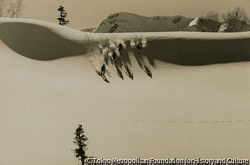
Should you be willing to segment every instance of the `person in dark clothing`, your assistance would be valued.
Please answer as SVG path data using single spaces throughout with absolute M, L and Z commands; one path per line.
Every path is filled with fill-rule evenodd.
M 139 43 L 138 43 L 136 47 L 137 49 L 137 53 L 140 54 L 141 47 Z
M 117 56 L 115 51 L 112 55 L 113 60 L 116 60 Z
M 104 63 L 101 68 L 101 75 L 104 76 L 105 74 L 106 68 Z
M 101 68 L 101 72 L 100 75 L 103 79 L 105 82 L 109 83 L 109 82 L 105 75 L 106 69 L 106 67 L 104 63 Z M 110 73 L 108 72 L 107 72 L 108 74 Z
M 118 49 L 121 54 L 123 47 L 123 45 L 121 43 L 118 45 Z

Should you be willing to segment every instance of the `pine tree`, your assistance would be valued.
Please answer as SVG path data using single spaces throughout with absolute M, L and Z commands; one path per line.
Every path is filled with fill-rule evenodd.
M 60 8 L 59 6 L 58 11 L 60 11 L 60 15 L 59 16 L 61 17 L 57 18 L 59 20 L 59 24 L 61 25 L 65 25 L 69 23 L 69 22 L 70 21 L 66 20 L 65 19 L 67 15 L 67 14 L 64 9 L 65 8 L 60 5 Z
M 87 157 L 85 152 L 87 149 L 87 145 L 86 143 L 88 139 L 84 134 L 84 129 L 83 131 L 82 125 L 79 124 L 77 129 L 76 130 L 74 134 L 75 134 L 75 137 L 73 143 L 74 143 L 79 147 L 74 150 L 75 156 L 77 158 L 82 162 L 82 165 L 84 165 L 84 160 L 89 157 Z

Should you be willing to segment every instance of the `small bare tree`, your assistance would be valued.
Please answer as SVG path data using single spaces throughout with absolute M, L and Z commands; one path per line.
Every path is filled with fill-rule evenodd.
M 240 7 L 235 7 L 235 9 L 233 11 L 229 12 L 227 12 L 227 14 L 222 15 L 224 22 L 228 24 L 228 27 L 227 32 L 237 32 L 241 30 L 247 23 L 249 21 L 249 17 L 247 15 L 246 11 L 242 8 L 239 6 Z
M 17 0 L 16 3 L 15 7 L 16 5 L 15 12 L 15 16 L 16 18 L 20 17 L 23 13 L 22 12 L 25 6 L 23 2 L 23 0 Z
M 23 0 L 16 0 L 16 2 L 12 2 L 12 1 L 7 2 L 6 0 L 0 0 L 0 16 L 2 17 L 6 17 L 17 18 L 21 16 L 22 14 L 22 12 L 25 6 L 23 2 Z
M 6 9 L 6 8 L 8 5 L 6 0 L 0 0 L 0 17 L 3 17 L 4 16 L 6 12 L 5 13 Z
M 213 11 L 209 12 L 205 17 L 205 19 L 209 19 L 218 21 L 219 20 L 219 16 L 218 13 L 213 13 Z
M 242 8 L 239 6 L 240 7 L 235 7 L 235 9 L 233 11 L 229 12 L 226 13 L 228 14 L 223 14 L 222 17 L 224 21 L 235 19 L 239 20 L 243 20 L 245 21 L 249 20 L 249 16 L 248 18 L 246 11 Z

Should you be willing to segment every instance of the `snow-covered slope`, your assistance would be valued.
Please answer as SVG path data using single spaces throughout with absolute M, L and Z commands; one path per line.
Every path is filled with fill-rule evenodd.
M 247 24 L 243 29 L 242 28 L 240 32 L 245 32 L 250 31 L 250 24 Z
M 73 144 L 74 133 L 78 124 L 82 124 L 86 135 L 89 139 L 87 154 L 98 158 L 158 158 L 162 159 L 173 158 L 183 159 L 187 158 L 242 158 L 249 159 L 250 151 L 249 135 L 250 119 L 249 109 L 250 105 L 250 62 L 244 62 L 198 66 L 182 66 L 167 63 L 194 64 L 247 60 L 249 56 L 249 33 L 216 34 L 204 33 L 151 33 L 101 34 L 84 33 L 65 27 L 41 21 L 21 19 L 0 19 L 0 29 L 0 157 L 0 165 L 22 165 L 79 164 L 72 150 L 77 147 Z M 108 57 L 116 50 L 117 42 L 125 45 L 120 57 L 123 65 L 118 68 L 123 75 L 123 80 Z M 111 83 L 106 83 L 95 71 L 106 59 L 110 63 L 106 66 L 111 76 L 105 75 Z M 139 55 L 134 46 L 139 40 L 143 48 Z M 129 70 L 133 75 L 133 81 L 129 75 Z M 152 74 L 152 79 L 148 75 L 150 70 Z
M 193 20 L 193 18 L 186 18 L 182 16 L 178 16 L 180 15 L 169 17 L 165 16 L 161 16 L 147 17 L 129 13 L 123 12 L 119 13 L 112 14 L 99 25 L 95 32 L 98 33 L 111 33 L 132 32 L 152 32 L 173 31 L 179 31 L 183 29 L 188 26 L 189 22 Z
M 219 21 L 200 17 L 198 18 L 187 18 L 179 15 L 173 16 L 161 16 L 147 17 L 125 12 L 118 13 L 112 14 L 103 21 L 96 29 L 90 32 L 103 33 L 115 33 L 138 32 L 159 32 L 178 31 L 201 32 L 219 32 L 220 27 L 224 24 L 227 24 Z M 245 21 L 237 20 L 232 20 L 229 22 L 230 26 L 227 25 L 227 32 L 234 32 L 238 31 L 242 28 L 241 32 L 245 31 L 249 31 L 248 26 Z
M 141 55 L 147 57 L 151 64 L 154 65 L 154 60 L 157 59 L 166 62 L 185 65 L 198 65 L 229 62 L 248 61 L 250 60 L 250 32 L 225 34 L 219 33 L 203 33 L 181 32 L 166 32 L 144 33 L 105 34 L 97 33 L 85 33 L 65 27 L 50 23 L 46 23 L 41 21 L 11 19 L 1 19 L 0 29 L 1 35 L 1 40 L 14 51 L 26 57 L 41 60 L 50 60 L 58 58 L 87 54 L 87 52 L 93 52 L 97 54 L 102 54 L 105 58 L 105 54 L 111 54 L 118 49 L 117 47 L 121 42 L 126 49 L 123 53 L 127 57 L 132 54 L 138 56 L 135 45 L 140 44 L 142 48 Z M 129 58 L 125 58 L 128 62 Z
M 85 34 L 73 29 L 61 26 L 60 30 L 56 30 L 58 27 L 58 25 L 51 23 L 40 21 L 25 19 L 13 19 L 1 18 L 1 22 L 0 29 L 1 40 L 9 47 L 13 50 L 22 55 L 33 59 L 44 60 L 49 60 L 64 57 L 72 56 L 82 54 L 86 54 L 87 50 L 87 46 L 83 46 L 81 45 L 86 44 L 87 38 L 86 34 Z
M 220 27 L 221 27 L 222 23 L 218 21 L 209 19 L 201 18 L 195 18 L 194 20 L 190 22 L 189 26 L 184 29 L 180 30 L 182 31 L 199 32 L 218 32 Z

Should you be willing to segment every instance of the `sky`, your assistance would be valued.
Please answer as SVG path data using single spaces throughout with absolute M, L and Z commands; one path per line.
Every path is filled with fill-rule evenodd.
M 24 0 L 25 8 L 24 7 L 22 18 L 29 18 L 42 20 L 51 22 L 58 23 L 57 19 L 59 15 L 59 11 L 57 10 L 61 4 L 65 9 L 68 14 L 66 19 L 70 21 L 67 26 L 79 30 L 92 27 L 96 27 L 106 18 L 111 14 L 121 12 L 128 12 L 137 14 L 145 16 L 166 16 L 181 15 L 187 17 L 194 18 L 202 16 L 205 16 L 208 12 L 213 11 L 218 13 L 221 15 L 229 11 L 232 11 L 235 7 L 240 6 L 245 9 L 250 17 L 250 0 Z

